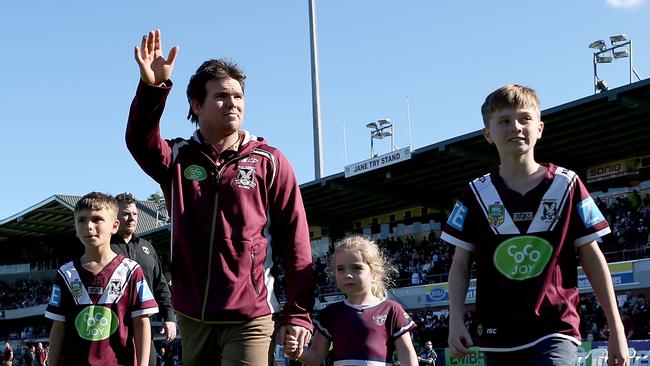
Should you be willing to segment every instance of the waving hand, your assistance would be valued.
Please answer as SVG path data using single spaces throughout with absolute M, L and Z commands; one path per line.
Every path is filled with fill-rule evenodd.
M 141 47 L 135 47 L 135 59 L 138 64 L 142 81 L 149 84 L 158 86 L 170 78 L 174 66 L 174 62 L 179 50 L 179 46 L 174 46 L 169 52 L 167 59 L 162 56 L 162 47 L 161 32 L 157 29 L 142 37 Z

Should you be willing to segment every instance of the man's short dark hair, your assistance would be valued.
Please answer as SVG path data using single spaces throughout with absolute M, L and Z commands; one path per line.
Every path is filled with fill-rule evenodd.
M 221 79 L 232 78 L 240 83 L 242 91 L 244 91 L 244 81 L 246 77 L 242 69 L 233 61 L 229 59 L 211 59 L 204 62 L 191 77 L 187 87 L 187 96 L 190 106 L 187 118 L 193 122 L 198 124 L 198 118 L 194 113 L 191 104 L 193 99 L 203 103 L 206 97 L 206 90 L 205 86 L 209 80 L 216 79 Z
M 130 193 L 125 192 L 117 195 L 115 198 L 118 204 L 126 203 L 127 204 L 132 204 L 136 203 L 136 200 L 134 196 Z

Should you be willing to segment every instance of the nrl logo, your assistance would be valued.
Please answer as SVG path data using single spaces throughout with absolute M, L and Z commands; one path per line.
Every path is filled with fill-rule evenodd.
M 255 167 L 247 166 L 239 166 L 238 168 L 239 170 L 237 178 L 233 182 L 233 186 L 246 189 L 252 189 L 256 187 L 256 182 L 254 181 L 255 173 Z
M 373 318 L 374 323 L 378 326 L 381 326 L 385 324 L 387 317 L 387 315 L 374 315 Z
M 558 218 L 557 205 L 557 201 L 555 200 L 543 200 L 542 203 L 543 212 L 542 213 L 541 219 L 546 222 L 550 222 L 554 221 Z
M 83 291 L 82 288 L 82 282 L 79 280 L 75 280 L 73 281 L 72 281 L 69 288 L 72 295 L 75 299 L 77 299 L 82 296 Z
M 491 226 L 497 227 L 504 223 L 505 215 L 505 208 L 498 200 L 493 204 L 488 206 L 488 221 Z

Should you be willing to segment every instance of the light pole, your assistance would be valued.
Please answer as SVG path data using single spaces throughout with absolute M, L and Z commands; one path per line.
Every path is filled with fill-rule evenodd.
M 323 174 L 322 139 L 322 130 L 320 104 L 320 91 L 317 36 L 315 0 L 309 0 L 310 38 L 311 73 L 312 85 L 312 99 L 313 121 L 314 158 L 315 179 L 321 179 Z
M 373 159 L 376 155 L 374 148 L 374 139 L 382 139 L 386 137 L 391 137 L 391 151 L 395 150 L 393 140 L 394 136 L 393 131 L 393 125 L 390 119 L 379 119 L 379 120 L 371 122 L 366 125 L 367 128 L 371 129 L 370 134 L 370 154 Z
M 629 62 L 629 83 L 632 84 L 633 73 L 640 81 L 641 78 L 633 66 L 632 59 L 632 41 L 628 39 L 625 34 L 617 34 L 609 37 L 611 46 L 608 48 L 604 40 L 598 40 L 590 43 L 588 47 L 596 50 L 593 56 L 594 82 L 594 94 L 607 90 L 608 86 L 606 82 L 598 77 L 597 68 L 597 64 L 610 63 L 617 59 L 628 58 Z

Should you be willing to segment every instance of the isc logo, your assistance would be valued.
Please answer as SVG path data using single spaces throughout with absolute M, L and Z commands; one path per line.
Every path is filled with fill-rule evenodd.
M 486 331 L 487 334 L 496 335 L 497 333 L 497 329 L 495 328 L 488 328 Z

